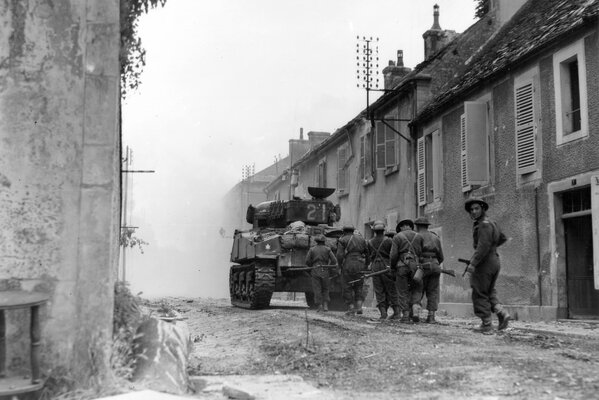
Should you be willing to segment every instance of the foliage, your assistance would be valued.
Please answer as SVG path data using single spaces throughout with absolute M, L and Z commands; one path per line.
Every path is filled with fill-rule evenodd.
M 120 246 L 126 248 L 133 248 L 137 247 L 143 255 L 143 246 L 150 244 L 149 243 L 138 237 L 134 235 L 135 231 L 135 228 L 123 227 L 121 229 L 120 242 Z
M 121 95 L 124 98 L 128 92 L 136 90 L 140 83 L 140 77 L 145 65 L 145 49 L 143 48 L 141 38 L 138 37 L 138 25 L 139 17 L 150 10 L 159 6 L 164 6 L 167 0 L 120 0 L 120 13 L 121 17 L 120 22 L 121 43 L 120 58 L 121 90 Z
M 477 4 L 475 10 L 475 18 L 479 18 L 479 19 L 483 17 L 487 14 L 489 10 L 490 0 L 474 0 Z

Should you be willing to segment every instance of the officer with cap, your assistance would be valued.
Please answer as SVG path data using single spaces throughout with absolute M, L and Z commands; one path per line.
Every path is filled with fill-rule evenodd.
M 509 314 L 498 301 L 495 286 L 500 270 L 500 263 L 497 248 L 507 241 L 496 222 L 488 218 L 486 214 L 489 206 L 482 198 L 470 198 L 465 203 L 465 209 L 473 220 L 473 241 L 474 253 L 467 268 L 471 274 L 470 279 L 474 312 L 482 321 L 480 331 L 484 333 L 492 330 L 492 313 L 496 313 L 499 321 L 498 330 L 506 329 L 511 318 Z
M 422 283 L 413 279 L 417 269 L 421 250 L 422 238 L 414 230 L 414 222 L 410 219 L 403 219 L 397 225 L 396 230 L 399 232 L 393 237 L 390 258 L 391 266 L 397 269 L 396 281 L 398 292 L 400 310 L 402 314 L 400 322 L 411 323 L 410 314 L 412 314 L 412 320 L 418 323 L 420 309 L 419 302 L 422 296 Z
M 310 248 L 306 256 L 305 263 L 308 267 L 314 267 L 311 271 L 311 279 L 315 303 L 318 307 L 318 312 L 328 311 L 328 304 L 330 301 L 329 291 L 330 283 L 330 278 L 328 266 L 337 264 L 337 260 L 331 249 L 325 245 L 325 235 L 318 235 L 315 237 L 316 245 Z
M 430 223 L 426 217 L 419 217 L 413 222 L 416 226 L 417 232 L 422 238 L 422 251 L 420 257 L 420 265 L 423 270 L 422 289 L 422 294 L 426 295 L 427 301 L 426 307 L 428 311 L 426 323 L 435 323 L 435 314 L 437 310 L 439 301 L 440 265 L 444 259 L 440 239 L 436 234 L 428 230 Z
M 397 319 L 401 317 L 399 306 L 397 288 L 395 282 L 395 275 L 392 271 L 390 273 L 373 276 L 372 279 L 378 308 L 381 314 L 380 319 L 385 320 L 388 315 L 387 313 L 388 307 L 392 307 L 394 313 L 389 319 Z M 375 236 L 368 241 L 368 252 L 372 271 L 375 272 L 387 269 L 390 264 L 390 254 L 393 240 L 385 236 L 385 224 L 381 221 L 375 221 L 372 226 Z
M 343 227 L 343 235 L 338 241 L 336 256 L 340 267 L 342 280 L 344 301 L 348 307 L 346 314 L 351 315 L 355 313 L 362 314 L 362 305 L 365 297 L 364 290 L 364 282 L 360 273 L 368 263 L 368 254 L 366 240 L 360 235 L 354 233 L 355 229 L 352 225 L 347 225 Z M 359 280 L 352 285 L 348 282 Z

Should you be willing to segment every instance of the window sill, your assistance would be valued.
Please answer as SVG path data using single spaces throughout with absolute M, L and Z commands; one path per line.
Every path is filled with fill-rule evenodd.
M 385 176 L 388 176 L 393 174 L 399 171 L 399 167 L 397 166 L 393 166 L 395 167 L 388 167 L 385 171 Z
M 557 145 L 558 147 L 569 144 L 576 141 L 587 139 L 589 136 L 587 131 L 584 131 L 580 130 L 582 131 L 578 131 L 565 135 L 563 134 L 557 138 Z
M 375 179 L 371 176 L 369 177 L 361 180 L 362 186 L 365 187 L 370 185 L 375 182 Z

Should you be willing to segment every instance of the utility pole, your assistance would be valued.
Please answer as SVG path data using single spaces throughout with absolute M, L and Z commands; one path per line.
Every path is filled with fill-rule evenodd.
M 378 42 L 379 38 L 357 36 L 358 44 L 357 42 L 356 59 L 358 88 L 362 87 L 366 90 L 367 102 L 367 116 L 369 116 L 369 95 L 370 91 L 379 91 L 378 64 L 379 60 L 378 53 Z
M 127 146 L 124 160 L 122 160 L 121 167 L 121 173 L 124 174 L 123 181 L 123 205 L 121 227 L 121 235 L 124 233 L 123 230 L 132 229 L 137 229 L 137 227 L 129 226 L 128 223 L 128 199 L 129 173 L 154 173 L 154 170 L 129 170 L 129 166 L 132 165 L 132 150 Z M 122 253 L 122 281 L 126 282 L 126 254 L 127 246 L 123 246 Z M 117 278 L 118 280 L 118 273 Z

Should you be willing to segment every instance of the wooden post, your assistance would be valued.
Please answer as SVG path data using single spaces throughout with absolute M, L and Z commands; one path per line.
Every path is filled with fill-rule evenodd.
M 40 306 L 36 305 L 31 307 L 31 324 L 30 328 L 31 348 L 31 361 L 32 383 L 34 384 L 40 382 L 40 376 L 39 357 L 41 337 L 41 331 L 39 317 L 39 310 Z

